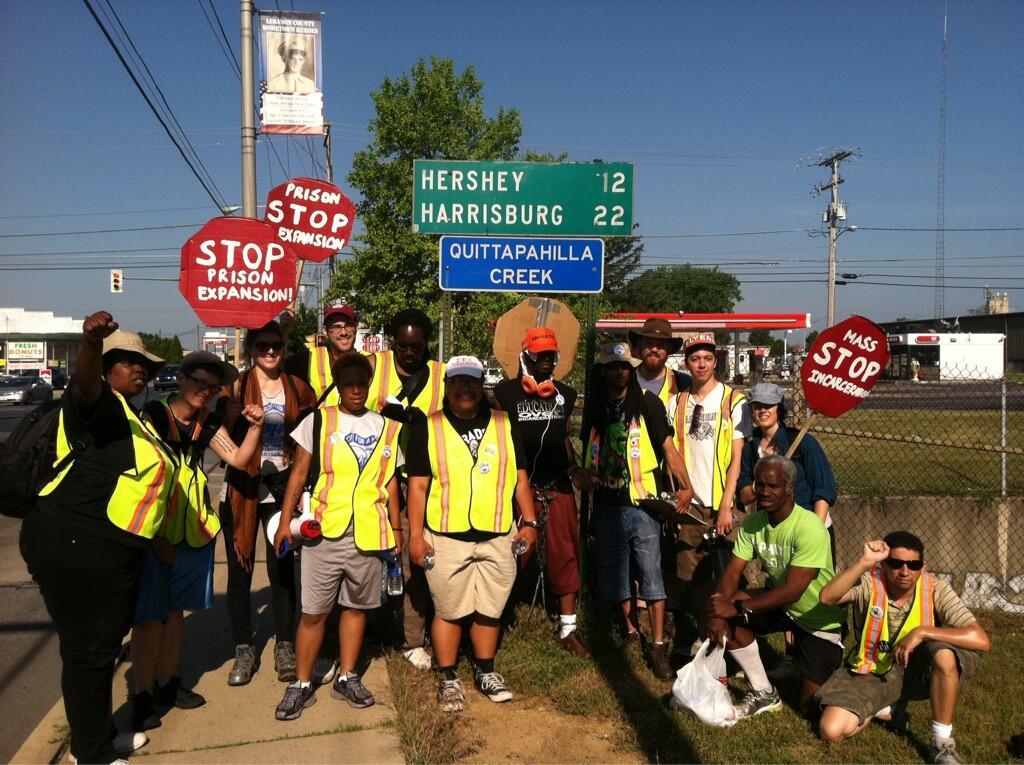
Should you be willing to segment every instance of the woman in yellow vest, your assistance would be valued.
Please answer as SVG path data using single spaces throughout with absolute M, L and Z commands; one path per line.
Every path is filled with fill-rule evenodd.
M 182 612 L 206 610 L 213 607 L 213 578 L 215 539 L 222 525 L 211 504 L 202 458 L 208 446 L 219 459 L 236 468 L 244 468 L 261 442 L 264 411 L 259 406 L 249 405 L 240 413 L 251 425 L 241 446 L 237 446 L 217 416 L 211 417 L 207 406 L 223 385 L 231 385 L 239 377 L 236 369 L 212 353 L 198 351 L 186 355 L 177 374 L 178 392 L 164 399 L 147 402 L 142 415 L 179 458 L 178 484 L 153 547 L 161 547 L 161 555 L 150 553 L 144 566 L 131 641 L 131 657 L 135 692 L 132 698 L 134 730 L 144 730 L 159 726 L 154 707 L 192 709 L 203 705 L 206 699 L 183 685 L 177 676 L 184 620 Z
M 474 678 L 477 689 L 493 702 L 506 702 L 513 697 L 494 665 L 501 616 L 516 578 L 515 546 L 524 555 L 536 544 L 538 526 L 522 446 L 514 436 L 507 413 L 483 407 L 483 364 L 473 356 L 455 356 L 446 365 L 445 403 L 443 409 L 412 425 L 406 467 L 409 478 L 408 503 L 411 559 L 425 568 L 435 612 L 431 630 L 435 658 L 439 672 L 438 703 L 444 712 L 462 711 L 465 693 L 456 673 L 463 618 L 471 617 L 470 639 L 473 649 Z M 518 508 L 520 529 L 514 528 L 513 503 Z
M 71 382 L 63 396 L 56 444 L 59 472 L 41 491 L 35 507 L 22 522 L 21 549 L 31 575 L 37 582 L 60 639 L 63 699 L 70 730 L 70 752 L 79 762 L 110 763 L 147 743 L 144 732 L 115 732 L 111 707 L 115 662 L 131 623 L 142 567 L 152 539 L 159 531 L 176 481 L 177 459 L 167 446 L 144 424 L 130 400 L 145 392 L 148 382 L 165 362 L 146 350 L 138 334 L 120 331 L 110 314 L 102 310 L 87 317 L 83 324 L 83 338 Z
M 906 728 L 906 700 L 930 698 L 932 710 L 931 762 L 947 764 L 960 762 L 952 732 L 953 715 L 962 682 L 975 673 L 981 654 L 990 650 L 989 636 L 947 582 L 924 570 L 924 545 L 920 538 L 906 531 L 894 531 L 881 540 L 867 542 L 858 563 L 835 576 L 819 593 L 820 602 L 829 605 L 851 605 L 856 641 L 847 658 L 846 667 L 840 667 L 815 695 L 823 708 L 818 731 L 824 741 L 837 743 L 858 733 L 873 719 L 881 719 L 897 729 Z
M 287 687 L 275 715 L 281 721 L 299 718 L 304 708 L 314 703 L 313 668 L 323 639 L 325 622 L 336 603 L 342 607 L 339 631 L 341 649 L 339 666 L 330 695 L 360 709 L 374 705 L 374 695 L 364 686 L 356 669 L 365 629 L 366 611 L 380 606 L 382 571 L 381 551 L 399 552 L 403 544 L 399 528 L 398 483 L 395 470 L 403 459 L 398 443 L 399 424 L 365 408 L 371 373 L 367 358 L 357 353 L 344 354 L 334 363 L 333 375 L 338 394 L 338 406 L 323 406 L 304 417 L 291 435 L 297 447 L 273 548 L 280 554 L 291 539 L 289 523 L 298 506 L 305 486 L 310 485 L 310 512 L 320 525 L 322 536 L 318 543 L 303 548 L 301 569 L 302 615 L 296 636 L 296 680 Z

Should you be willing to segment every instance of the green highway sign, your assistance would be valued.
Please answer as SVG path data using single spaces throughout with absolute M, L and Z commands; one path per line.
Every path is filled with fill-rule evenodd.
M 413 231 L 430 234 L 564 236 L 627 236 L 631 234 L 633 221 L 633 165 L 628 163 L 566 163 L 415 160 L 414 166 L 413 209 Z

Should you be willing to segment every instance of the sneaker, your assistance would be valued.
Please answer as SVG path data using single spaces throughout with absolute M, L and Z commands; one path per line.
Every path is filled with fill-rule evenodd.
M 313 685 L 303 687 L 296 683 L 288 686 L 281 701 L 276 707 L 275 718 L 280 721 L 294 720 L 301 716 L 304 709 L 316 703 Z
M 372 694 L 363 684 L 359 675 L 349 674 L 345 679 L 339 674 L 334 680 L 331 691 L 332 698 L 347 701 L 349 705 L 355 708 L 365 708 L 374 705 L 375 700 Z
M 254 645 L 249 644 L 236 645 L 236 655 L 234 663 L 229 673 L 228 682 L 229 686 L 240 686 L 248 684 L 259 667 L 259 659 Z
M 148 692 L 142 691 L 134 694 L 131 699 L 132 713 L 132 726 L 135 731 L 143 731 L 160 727 L 162 723 L 154 708 L 154 696 Z
M 883 719 L 879 718 L 879 722 L 886 728 L 891 731 L 898 734 L 903 734 L 907 733 L 909 726 L 909 714 L 905 702 L 899 702 L 891 706 L 890 715 L 888 719 Z
M 416 647 L 402 652 L 402 656 L 411 664 L 418 669 L 425 670 L 429 670 L 432 666 L 432 656 L 422 647 Z
M 113 746 L 118 755 L 125 757 L 142 748 L 150 741 L 148 737 L 143 731 L 124 731 L 116 734 L 113 740 Z
M 502 676 L 496 672 L 476 672 L 474 680 L 476 688 L 490 700 L 496 703 L 506 702 L 512 699 L 512 694 L 508 689 Z
M 439 682 L 437 696 L 440 709 L 444 712 L 460 712 L 464 709 L 465 699 L 465 692 L 461 680 L 457 679 L 441 679 Z
M 665 680 L 670 680 L 675 678 L 676 674 L 673 670 L 669 660 L 668 649 L 667 645 L 663 644 L 651 644 L 649 660 L 652 672 L 657 678 Z
M 734 707 L 737 720 L 758 715 L 764 712 L 780 710 L 782 706 L 781 700 L 776 689 L 758 691 L 751 689 L 743 698 L 739 704 Z
M 336 675 L 338 667 L 338 661 L 334 659 L 322 658 L 317 659 L 314 665 L 311 679 L 314 685 L 325 685 L 331 683 L 334 679 Z
M 275 671 L 277 672 L 278 680 L 282 682 L 293 682 L 297 680 L 296 667 L 296 660 L 294 648 L 294 644 L 289 641 L 279 641 L 275 643 L 274 655 Z
M 941 740 L 933 739 L 930 748 L 931 761 L 937 765 L 959 765 L 962 761 L 959 757 L 956 748 L 955 740 L 951 738 Z
M 558 641 L 562 648 L 569 652 L 585 658 L 591 658 L 591 652 L 584 643 L 580 640 L 575 631 L 563 638 L 559 638 Z
M 165 685 L 157 685 L 153 695 L 155 701 L 158 705 L 183 709 L 193 709 L 203 706 L 207 700 L 201 695 L 182 685 L 180 678 L 174 677 Z

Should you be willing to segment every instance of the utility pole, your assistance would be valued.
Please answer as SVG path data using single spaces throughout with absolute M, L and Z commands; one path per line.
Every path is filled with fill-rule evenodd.
M 839 168 L 842 161 L 854 155 L 855 151 L 848 149 L 836 149 L 831 156 L 817 162 L 817 167 L 831 167 L 831 178 L 828 183 L 815 186 L 814 193 L 819 194 L 826 188 L 830 189 L 831 202 L 823 214 L 823 223 L 828 223 L 829 227 L 828 233 L 829 241 L 828 266 L 827 327 L 834 326 L 836 271 L 836 240 L 845 230 L 855 230 L 855 227 L 845 228 L 846 214 L 845 205 L 838 199 L 838 187 L 843 181 L 839 173 Z
M 240 30 L 241 74 L 241 147 L 243 216 L 256 219 L 257 213 L 256 190 L 256 134 L 254 116 L 254 99 L 253 20 L 255 9 L 252 0 L 240 0 Z M 234 364 L 238 367 L 241 357 L 241 329 L 235 326 L 235 341 Z
M 324 127 L 324 144 L 327 178 L 327 182 L 332 184 L 334 183 L 333 166 L 333 152 L 331 132 L 331 123 L 325 120 Z M 336 265 L 336 254 L 332 254 L 329 261 L 330 273 L 333 277 Z

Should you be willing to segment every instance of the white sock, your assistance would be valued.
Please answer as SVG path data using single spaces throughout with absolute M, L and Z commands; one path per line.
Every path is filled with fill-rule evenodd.
M 931 724 L 932 728 L 933 738 L 937 741 L 943 741 L 952 738 L 952 732 L 953 728 L 952 724 L 943 724 L 933 720 Z
M 757 691 L 772 691 L 773 687 L 766 674 L 759 652 L 756 641 L 754 641 L 749 645 L 741 649 L 729 650 L 729 654 L 736 660 L 744 671 L 747 679 L 753 689 Z
M 886 721 L 891 720 L 892 714 L 892 709 L 891 704 L 877 711 L 874 715 L 875 718 Z
M 559 616 L 559 638 L 563 639 L 567 637 L 575 631 L 577 623 L 577 618 L 576 614 L 571 614 L 567 615 L 563 614 Z
M 291 687 L 307 688 L 311 687 L 311 681 L 296 681 L 291 683 Z

